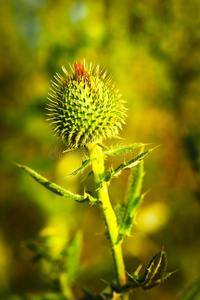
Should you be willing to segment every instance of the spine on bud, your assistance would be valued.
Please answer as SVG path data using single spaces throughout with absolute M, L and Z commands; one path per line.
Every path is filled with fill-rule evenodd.
M 49 118 L 56 134 L 66 143 L 68 148 L 77 148 L 86 146 L 88 142 L 93 142 L 107 138 L 116 137 L 126 115 L 126 109 L 119 93 L 114 87 L 113 80 L 100 70 L 99 67 L 93 68 L 91 64 L 89 66 L 85 66 L 85 62 L 75 62 L 74 66 L 71 69 L 71 76 L 63 66 L 63 70 L 67 78 L 65 78 L 59 74 L 56 74 L 55 78 L 57 82 L 53 82 L 48 104 Z

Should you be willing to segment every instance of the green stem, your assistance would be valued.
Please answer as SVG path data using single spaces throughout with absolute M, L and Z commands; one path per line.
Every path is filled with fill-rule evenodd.
M 104 216 L 105 222 L 107 229 L 109 238 L 111 245 L 114 262 L 116 274 L 117 283 L 119 290 L 125 285 L 126 281 L 126 277 L 124 263 L 122 254 L 121 243 L 117 243 L 118 233 L 118 229 L 117 225 L 116 216 L 112 207 L 110 201 L 108 193 L 107 183 L 104 181 L 105 177 L 104 166 L 104 159 L 102 149 L 97 143 L 91 143 L 87 145 L 90 155 L 91 160 L 92 164 L 92 167 L 96 184 L 98 196 L 101 203 L 102 211 Z
M 61 273 L 59 277 L 59 282 L 61 291 L 66 300 L 68 299 L 73 300 L 75 300 L 74 296 L 71 290 L 69 284 L 68 286 L 67 278 L 68 280 L 67 275 L 66 273 Z

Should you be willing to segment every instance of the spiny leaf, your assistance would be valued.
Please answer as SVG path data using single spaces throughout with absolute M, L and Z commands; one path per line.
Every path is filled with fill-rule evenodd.
M 164 249 L 161 250 L 163 251 L 158 252 L 152 259 L 149 264 L 144 274 L 141 279 L 138 279 L 138 277 L 133 275 L 127 274 L 127 276 L 130 282 L 132 288 L 141 287 L 144 289 L 149 289 L 159 284 L 169 277 L 172 273 L 166 273 L 167 262 L 166 255 L 164 251 Z
M 140 286 L 139 277 L 138 275 L 140 270 L 141 270 L 142 266 L 143 265 L 139 265 L 135 272 L 131 275 L 127 272 L 126 272 L 128 280 L 127 285 L 130 286 L 128 287 L 132 289 Z
M 166 255 L 164 251 L 164 249 L 161 250 L 163 251 L 158 252 L 152 259 L 149 264 L 149 265 L 146 270 L 143 278 L 141 279 L 141 283 L 144 289 L 149 289 L 154 286 L 160 283 L 161 282 L 166 271 L 167 262 Z
M 121 219 L 118 218 L 120 222 L 118 223 L 119 227 L 119 231 L 118 242 L 122 240 L 124 236 L 129 235 L 133 224 L 135 215 L 143 199 L 144 195 L 140 195 L 142 186 L 142 183 L 144 175 L 144 164 L 142 160 L 133 170 L 131 174 L 130 174 L 127 192 L 126 197 L 126 204 L 124 205 L 123 212 L 121 208 Z M 120 210 L 118 207 L 118 211 L 120 212 Z M 122 213 L 124 213 L 123 215 L 122 217 Z
M 105 180 L 108 182 L 110 182 L 112 178 L 116 178 L 117 177 L 121 174 L 123 170 L 130 169 L 137 165 L 142 160 L 152 151 L 154 150 L 152 149 L 148 150 L 147 150 L 142 153 L 141 153 L 133 159 L 128 162 L 125 162 L 121 164 L 115 169 L 111 169 L 108 175 L 107 175 Z
M 82 163 L 82 165 L 74 171 L 67 176 L 74 176 L 83 171 L 89 166 L 91 162 L 90 158 L 87 157 Z
M 109 149 L 104 151 L 104 156 L 106 156 L 111 155 L 109 156 L 119 155 L 131 150 L 141 147 L 147 144 L 139 143 L 134 143 L 136 144 L 127 145 L 129 146 L 125 145 L 110 147 Z
M 134 216 L 138 209 L 145 195 L 144 193 L 143 195 L 142 195 L 138 197 L 134 200 L 134 207 L 132 207 L 132 212 L 130 209 L 130 214 L 127 213 L 126 216 L 126 218 L 124 218 L 119 229 L 119 233 L 118 237 L 117 242 L 118 243 L 122 241 L 124 237 L 129 235 L 134 221 Z
M 200 298 L 200 278 L 198 278 L 198 279 L 191 283 L 181 295 L 178 299 L 179 300 L 199 300 Z
M 171 274 L 172 273 L 166 273 L 167 261 L 166 255 L 163 247 L 162 251 L 159 252 L 153 257 L 148 266 L 143 277 L 140 281 L 140 283 L 144 290 L 145 289 L 149 289 L 159 284 L 164 280 L 168 278 Z
M 58 195 L 66 197 L 66 198 L 74 200 L 80 202 L 88 201 L 92 200 L 93 202 L 94 203 L 99 201 L 91 196 L 89 198 L 87 193 L 86 192 L 84 196 L 76 194 L 71 193 L 71 192 L 66 190 L 62 187 L 56 184 L 49 181 L 44 177 L 39 174 L 30 168 L 24 165 L 16 164 L 16 165 L 24 170 L 32 177 L 38 182 L 46 188 Z
M 88 199 L 91 205 L 98 203 L 102 203 L 101 202 L 100 200 L 93 197 L 91 192 L 89 191 L 84 191 L 84 195 L 86 199 Z
M 132 171 L 129 177 L 129 179 L 127 189 L 125 202 L 128 203 L 127 210 L 126 214 L 127 213 L 129 212 L 129 207 L 131 208 L 134 201 L 139 195 L 140 197 L 142 186 L 143 178 L 145 173 L 144 172 L 144 161 L 141 161 Z
M 124 169 L 131 168 L 136 165 L 131 174 L 129 178 L 128 188 L 127 191 L 125 205 L 118 207 L 116 212 L 118 221 L 119 232 L 117 242 L 118 243 L 122 241 L 124 237 L 130 234 L 136 213 L 145 195 L 146 194 L 141 194 L 142 185 L 144 174 L 144 163 L 143 159 L 148 155 L 148 153 L 154 149 L 151 149 L 144 152 L 142 146 L 141 152 L 138 156 L 131 161 L 127 163 L 121 164 L 118 168 L 111 172 L 111 177 L 118 175 Z

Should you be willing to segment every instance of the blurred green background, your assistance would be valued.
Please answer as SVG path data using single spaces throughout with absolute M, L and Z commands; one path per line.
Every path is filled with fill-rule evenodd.
M 0 120 L 1 136 L 1 162 L 0 257 L 0 297 L 5 300 L 12 295 L 38 295 L 45 291 L 57 291 L 48 277 L 48 268 L 43 264 L 31 264 L 30 254 L 23 247 L 23 242 L 40 236 L 53 235 L 52 250 L 55 254 L 81 229 L 83 240 L 80 261 L 82 272 L 73 288 L 78 298 L 81 294 L 81 288 L 84 284 L 97 294 L 106 284 L 100 279 L 109 280 L 113 278 L 113 266 L 109 245 L 103 233 L 105 229 L 101 215 L 97 207 L 72 202 L 50 193 L 12 163 L 13 161 L 30 166 L 49 179 L 77 193 L 82 193 L 85 185 L 91 187 L 91 179 L 80 184 L 86 173 L 74 178 L 66 178 L 69 173 L 81 164 L 80 153 L 61 153 L 66 148 L 54 135 L 46 120 L 45 111 L 46 99 L 51 80 L 56 72 L 61 72 L 61 66 L 75 61 L 85 59 L 108 69 L 112 74 L 127 103 L 128 117 L 121 134 L 124 139 L 120 143 L 146 142 L 160 145 L 145 161 L 146 173 L 143 190 L 152 189 L 145 198 L 134 225 L 133 236 L 125 240 L 123 247 L 128 272 L 133 272 L 140 263 L 147 265 L 152 256 L 164 246 L 168 257 L 168 270 L 177 272 L 161 285 L 147 292 L 139 289 L 132 294 L 133 299 L 168 300 L 175 299 L 188 283 L 198 278 L 200 271 L 200 241 L 199 237 L 200 223 L 200 162 L 199 158 L 200 116 L 200 2 L 196 0 L 187 1 L 183 0 L 134 0 L 101 0 L 97 1 L 87 0 L 68 1 L 60 0 L 3 0 L 0 5 L 0 36 L 1 116 Z M 119 179 L 114 180 L 110 190 L 113 206 L 122 202 L 128 174 L 124 173 Z M 118 139 L 107 144 L 119 143 Z M 118 160 L 108 162 L 115 165 Z

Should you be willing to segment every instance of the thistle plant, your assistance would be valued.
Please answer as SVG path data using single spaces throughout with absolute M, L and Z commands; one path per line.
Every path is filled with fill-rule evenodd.
M 129 274 L 126 272 L 122 250 L 122 244 L 125 237 L 130 235 L 137 211 L 145 195 L 141 193 L 144 174 L 144 159 L 153 149 L 145 150 L 145 144 L 141 143 L 137 143 L 129 145 L 120 145 L 108 147 L 102 143 L 108 138 L 118 138 L 119 131 L 125 121 L 126 113 L 125 102 L 116 88 L 112 79 L 106 72 L 97 67 L 93 67 L 92 64 L 86 65 L 85 62 L 75 62 L 74 66 L 70 66 L 69 72 L 63 67 L 63 75 L 56 74 L 49 96 L 47 106 L 49 120 L 55 133 L 65 144 L 67 150 L 75 150 L 79 148 L 84 148 L 85 156 L 80 167 L 69 175 L 74 176 L 87 168 L 91 167 L 96 187 L 95 191 L 85 191 L 83 195 L 75 194 L 54 183 L 51 182 L 28 167 L 23 165 L 18 165 L 36 180 L 45 187 L 56 194 L 81 203 L 86 201 L 94 205 L 98 205 L 102 212 L 104 218 L 106 229 L 106 235 L 110 243 L 114 265 L 115 277 L 100 295 L 96 296 L 87 291 L 85 299 L 129 299 L 129 292 L 136 288 L 141 287 L 144 289 L 149 289 L 159 284 L 171 274 L 166 272 L 167 261 L 165 253 L 163 249 L 153 257 L 143 275 L 139 276 L 139 269 Z M 126 170 L 130 170 L 130 176 L 124 202 L 119 205 L 114 209 L 108 193 L 108 189 L 113 179 L 118 177 Z M 121 163 L 118 167 L 105 170 L 104 163 L 109 156 L 116 156 L 133 150 L 141 149 L 135 157 L 128 161 Z M 32 247 L 37 252 L 36 248 Z

